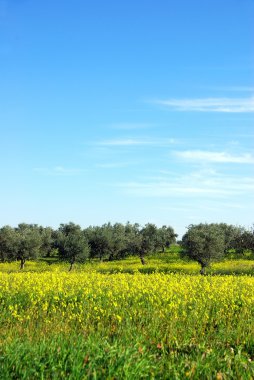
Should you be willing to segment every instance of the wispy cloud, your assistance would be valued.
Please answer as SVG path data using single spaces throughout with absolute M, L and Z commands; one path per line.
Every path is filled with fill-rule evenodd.
M 96 145 L 103 146 L 147 146 L 145 145 L 152 146 L 166 146 L 177 143 L 175 142 L 177 141 L 173 138 L 158 139 L 140 138 L 125 138 L 121 139 L 113 139 L 100 141 L 96 143 Z
M 210 195 L 211 196 L 228 196 L 232 192 L 224 189 L 213 188 L 198 186 L 180 186 L 179 184 L 175 184 L 169 181 L 170 182 L 152 182 L 148 183 L 136 182 L 129 182 L 121 184 L 120 187 L 123 187 L 125 192 L 132 195 L 148 197 L 174 197 L 199 196 L 197 197 Z
M 182 111 L 211 112 L 236 113 L 245 113 L 254 112 L 254 97 L 247 98 L 207 98 L 185 99 L 178 99 L 158 100 L 154 102 L 157 104 L 162 105 L 170 108 L 177 111 Z
M 184 206 L 180 204 L 172 205 L 166 205 L 161 208 L 164 212 L 166 210 L 170 211 L 173 210 L 186 213 L 186 212 L 191 213 L 193 213 L 193 209 L 198 208 L 203 210 L 216 211 L 221 211 L 223 207 L 223 209 L 236 209 L 240 210 L 245 208 L 243 205 L 235 203 L 228 203 L 223 200 L 219 202 L 212 200 L 209 202 L 197 200 L 197 202 L 192 202 L 190 203 L 186 202 Z
M 171 180 L 166 178 L 163 181 L 160 177 L 156 182 L 155 178 L 150 181 L 144 181 L 129 182 L 118 184 L 119 187 L 122 188 L 125 193 L 132 195 L 146 197 L 171 197 L 178 198 L 195 197 L 199 199 L 199 197 L 206 198 L 206 199 L 219 198 L 229 199 L 229 197 L 241 195 L 252 196 L 254 189 L 254 179 L 249 177 L 245 178 L 228 177 L 218 176 L 210 177 L 204 176 L 203 178 L 194 174 L 187 176 L 172 178 Z
M 197 161 L 205 163 L 205 162 L 222 163 L 227 163 L 248 164 L 254 164 L 254 156 L 249 153 L 247 153 L 240 155 L 233 155 L 226 152 L 215 152 L 211 151 L 193 150 L 187 150 L 185 151 L 178 151 L 172 152 L 175 156 L 185 160 Z
M 62 166 L 56 166 L 52 168 L 42 168 L 44 167 L 38 168 L 34 168 L 34 171 L 38 173 L 46 175 L 59 176 L 69 176 L 78 175 L 84 172 L 84 170 L 83 169 L 71 168 L 66 168 Z

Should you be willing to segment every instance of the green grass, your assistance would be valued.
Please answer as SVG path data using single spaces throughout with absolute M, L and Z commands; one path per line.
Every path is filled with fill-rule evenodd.
M 1 379 L 5 380 L 18 379 L 62 379 L 66 378 L 75 380 L 80 379 L 183 379 L 189 378 L 194 379 L 253 379 L 254 375 L 253 357 L 254 341 L 249 342 L 241 346 L 235 344 L 238 338 L 231 337 L 230 342 L 222 341 L 222 337 L 204 340 L 200 342 L 181 341 L 177 343 L 169 342 L 162 345 L 156 342 L 148 342 L 144 335 L 131 331 L 119 333 L 114 338 L 95 333 L 87 337 L 74 333 L 67 335 L 60 334 L 31 341 L 30 337 L 17 338 L 6 344 L 0 357 L 1 373 Z

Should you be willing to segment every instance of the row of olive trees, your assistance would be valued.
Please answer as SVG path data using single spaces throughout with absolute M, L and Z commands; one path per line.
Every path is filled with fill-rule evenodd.
M 88 258 L 98 258 L 102 260 L 118 260 L 130 255 L 138 255 L 141 261 L 145 265 L 145 256 L 151 252 L 162 251 L 176 240 L 177 236 L 171 226 L 158 227 L 150 222 L 144 226 L 128 223 L 124 225 L 120 223 L 112 224 L 108 223 L 101 226 L 89 227 L 83 230 L 80 226 L 73 223 L 61 224 L 57 231 L 49 227 L 45 228 L 37 225 L 24 223 L 15 228 L 6 225 L 0 229 L 0 261 L 10 261 L 19 260 L 21 269 L 25 266 L 25 261 L 57 254 L 59 258 L 69 262 L 71 270 L 75 262 L 83 262 Z M 182 240 L 182 253 L 192 259 L 197 261 L 201 266 L 201 273 L 204 274 L 211 261 L 218 259 L 232 250 L 238 254 L 246 250 L 254 252 L 254 229 L 247 230 L 242 227 L 230 225 L 224 223 L 202 224 L 190 225 Z
M 137 255 L 140 257 L 142 264 L 145 264 L 145 257 L 148 253 L 160 250 L 164 251 L 170 244 L 175 243 L 177 235 L 171 226 L 164 226 L 159 228 L 155 225 L 149 223 L 142 227 L 138 224 L 134 224 L 128 223 L 124 225 L 120 223 L 112 224 L 108 223 L 101 226 L 89 227 L 83 230 L 80 226 L 73 223 L 61 224 L 57 231 L 49 227 L 44 228 L 37 225 L 23 223 L 14 228 L 9 226 L 5 226 L 0 229 L 0 261 L 9 261 L 20 260 L 20 269 L 24 268 L 25 260 L 35 259 L 39 257 L 48 257 L 53 254 L 57 254 L 60 259 L 70 262 L 70 271 L 75 262 L 83 262 L 88 258 L 98 258 L 101 260 L 115 260 L 123 258 L 129 255 Z
M 182 246 L 183 250 L 182 254 L 198 262 L 201 266 L 200 274 L 205 274 L 205 270 L 209 266 L 211 262 L 219 259 L 232 250 L 237 253 L 242 253 L 247 250 L 253 252 L 254 252 L 254 229 L 247 230 L 242 227 L 230 225 L 223 223 L 214 223 L 210 224 L 202 223 L 197 225 L 190 225 L 182 240 Z

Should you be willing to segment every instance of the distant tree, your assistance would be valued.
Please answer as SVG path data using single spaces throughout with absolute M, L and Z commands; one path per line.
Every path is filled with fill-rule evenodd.
M 145 256 L 149 253 L 153 252 L 155 250 L 156 246 L 157 229 L 156 225 L 151 223 L 147 223 L 141 230 L 140 232 L 141 236 L 141 244 L 139 252 L 139 256 L 142 264 L 144 265 L 146 263 L 145 258 Z
M 37 225 L 27 224 L 23 223 L 18 225 L 19 226 L 15 229 L 17 241 L 16 259 L 20 261 L 20 269 L 24 269 L 25 263 L 26 261 L 38 258 L 39 256 L 41 244 L 41 237 Z
M 190 225 L 182 240 L 184 249 L 183 253 L 192 259 L 198 262 L 201 266 L 200 274 L 205 274 L 206 269 L 210 264 L 211 262 L 220 258 L 223 256 L 225 249 L 225 236 L 222 229 L 218 225 L 214 224 L 201 224 L 195 225 Z
M 0 261 L 4 262 L 8 262 L 16 260 L 18 244 L 17 235 L 15 231 L 12 227 L 9 226 L 5 226 L 0 229 Z
M 137 223 L 131 224 L 129 221 L 125 226 L 125 236 L 126 240 L 124 256 L 131 255 L 139 255 L 139 251 L 141 246 L 142 238 L 140 231 L 141 229 L 140 225 Z
M 221 230 L 224 235 L 224 239 L 225 245 L 224 250 L 225 254 L 230 252 L 231 250 L 235 249 L 236 242 L 239 238 L 241 235 L 243 231 L 243 228 L 241 227 L 228 224 L 224 223 L 220 223 L 218 224 L 214 224 L 217 228 L 221 229 Z
M 90 258 L 99 258 L 102 262 L 103 258 L 107 257 L 109 253 L 108 238 L 105 233 L 105 231 L 102 227 L 96 226 L 97 227 L 91 227 L 87 228 L 84 232 L 87 239 L 88 239 L 88 243 L 90 248 Z
M 105 259 L 112 260 L 121 258 L 124 254 L 126 243 L 125 226 L 120 223 L 115 223 L 113 226 L 111 223 L 107 223 L 99 227 L 90 227 L 85 230 L 85 234 L 88 238 L 89 245 L 91 250 L 90 255 L 91 258 L 98 257 L 100 260 Z
M 245 251 L 252 251 L 250 252 L 254 253 L 254 226 L 251 227 L 253 228 L 246 230 L 248 229 L 242 228 L 241 233 L 236 238 L 234 242 L 235 246 L 234 247 L 237 253 L 242 253 Z
M 124 254 L 126 246 L 126 240 L 125 227 L 124 225 L 120 223 L 115 223 L 113 226 L 109 223 L 105 225 L 102 227 L 106 230 L 105 231 L 108 241 L 109 258 L 108 256 L 109 261 L 121 258 L 125 255 Z
M 126 251 L 131 254 L 139 256 L 140 259 L 143 266 L 146 262 L 145 257 L 148 253 L 153 252 L 156 246 L 157 227 L 154 224 L 148 223 L 143 227 L 138 224 L 132 224 L 128 223 L 125 227 L 126 241 Z
M 41 239 L 40 256 L 45 257 L 50 257 L 52 251 L 54 247 L 54 230 L 50 227 L 44 227 L 40 226 L 38 229 L 40 234 Z
M 169 248 L 170 245 L 176 243 L 176 237 L 178 236 L 174 231 L 174 229 L 170 226 L 163 225 L 161 228 L 157 228 L 156 239 L 156 249 L 160 249 L 163 253 L 165 250 L 165 248 Z
M 61 259 L 70 263 L 69 271 L 71 271 L 75 262 L 84 262 L 89 255 L 89 249 L 88 242 L 80 226 L 73 223 L 67 224 L 61 224 L 59 229 L 58 242 L 59 256 Z
M 254 250 L 254 226 L 252 226 L 252 229 L 245 231 L 245 232 L 242 237 L 243 243 L 246 249 L 252 251 L 253 254 Z

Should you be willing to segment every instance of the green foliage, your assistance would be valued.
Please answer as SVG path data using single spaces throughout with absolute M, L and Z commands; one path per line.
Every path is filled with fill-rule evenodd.
M 95 258 L 106 259 L 111 261 L 121 259 L 130 255 L 138 255 L 143 263 L 146 262 L 144 258 L 147 254 L 159 249 L 165 250 L 171 243 L 175 242 L 175 237 L 177 236 L 174 232 L 173 228 L 164 226 L 162 228 L 158 228 L 153 224 L 149 223 L 142 227 L 138 223 L 132 224 L 128 222 L 126 225 L 119 223 L 112 225 L 108 223 L 100 227 L 90 227 L 85 230 L 85 235 L 87 236 L 91 250 L 90 257 Z
M 26 260 L 37 259 L 39 256 L 41 244 L 41 237 L 37 227 L 37 225 L 29 225 L 24 223 L 19 225 L 15 230 L 17 238 L 17 242 L 16 259 L 20 261 L 20 268 L 23 269 L 25 264 Z
M 90 226 L 83 231 L 79 225 L 73 223 L 61 224 L 58 230 L 54 230 L 50 227 L 44 227 L 33 224 L 19 224 L 17 228 L 5 226 L 0 229 L 0 262 L 7 262 L 19 260 L 22 269 L 26 261 L 41 258 L 59 258 L 70 263 L 72 268 L 74 263 L 84 261 L 88 256 L 90 260 L 98 259 L 102 261 L 110 261 L 123 259 L 129 256 L 138 256 L 144 265 L 147 256 L 155 253 L 168 251 L 169 247 L 176 242 L 177 235 L 171 226 L 158 227 L 150 222 L 143 226 L 136 223 L 132 224 L 128 222 L 124 224 L 118 223 L 113 224 L 107 223 L 101 226 Z M 248 230 L 242 227 L 230 225 L 223 223 L 203 224 L 191 225 L 180 243 L 185 256 L 197 261 L 201 266 L 203 273 L 212 261 L 222 257 L 222 251 L 227 258 L 247 257 L 252 260 L 254 252 L 254 235 L 253 228 Z
M 110 222 L 101 226 L 90 227 L 85 230 L 85 235 L 88 240 L 90 248 L 90 258 L 99 258 L 100 260 L 104 259 L 112 261 L 123 257 L 125 255 L 123 254 L 126 244 L 125 228 L 123 224 L 117 223 L 113 225 Z
M 254 253 L 254 225 L 252 228 L 248 230 L 244 229 L 241 230 L 241 232 L 236 238 L 234 242 L 234 246 L 235 250 L 239 253 L 243 253 L 245 250 L 250 251 L 253 253 Z
M 17 250 L 18 248 L 18 244 L 17 235 L 13 228 L 9 226 L 5 226 L 0 229 L 0 261 L 5 262 L 12 261 L 16 259 Z
M 211 262 L 222 257 L 225 251 L 225 234 L 223 230 L 220 225 L 214 224 L 200 224 L 196 225 L 190 225 L 187 233 L 183 236 L 183 240 L 184 254 L 190 258 L 198 262 L 201 266 L 201 274 L 205 274 L 205 268 L 209 266 Z
M 104 233 L 104 230 L 100 227 L 90 227 L 85 230 L 85 236 L 87 237 L 90 249 L 90 258 L 99 258 L 101 261 L 108 253 L 108 242 L 107 238 Z
M 165 226 L 165 225 L 160 228 L 157 228 L 156 237 L 156 249 L 160 249 L 163 253 L 165 250 L 165 248 L 169 248 L 172 243 L 173 245 L 176 241 L 176 237 L 179 236 L 176 234 L 171 226 Z
M 72 223 L 67 224 L 61 224 L 59 229 L 58 242 L 59 254 L 59 258 L 70 263 L 70 270 L 71 270 L 75 262 L 84 262 L 89 255 L 89 249 L 88 242 L 84 234 L 79 226 Z
M 143 227 L 137 224 L 131 225 L 129 222 L 126 226 L 127 236 L 127 249 L 132 255 L 136 255 L 140 257 L 142 264 L 145 264 L 145 257 L 146 255 L 155 251 L 161 247 L 165 246 L 168 239 L 166 237 L 166 233 L 163 237 L 163 229 L 158 229 L 156 225 L 148 223 Z
M 54 240 L 52 235 L 54 231 L 49 227 L 44 228 L 33 224 L 20 223 L 17 228 L 13 228 L 9 226 L 5 226 L 0 229 L 0 260 L 4 262 L 5 261 L 9 261 L 20 260 L 21 268 L 24 268 L 25 263 L 27 260 L 36 259 L 40 256 L 49 256 L 53 246 Z
M 50 227 L 45 227 L 45 228 L 40 226 L 39 229 L 40 234 L 41 238 L 40 255 L 40 256 L 45 257 L 50 257 L 51 254 L 55 252 L 53 251 L 54 247 L 54 230 Z

